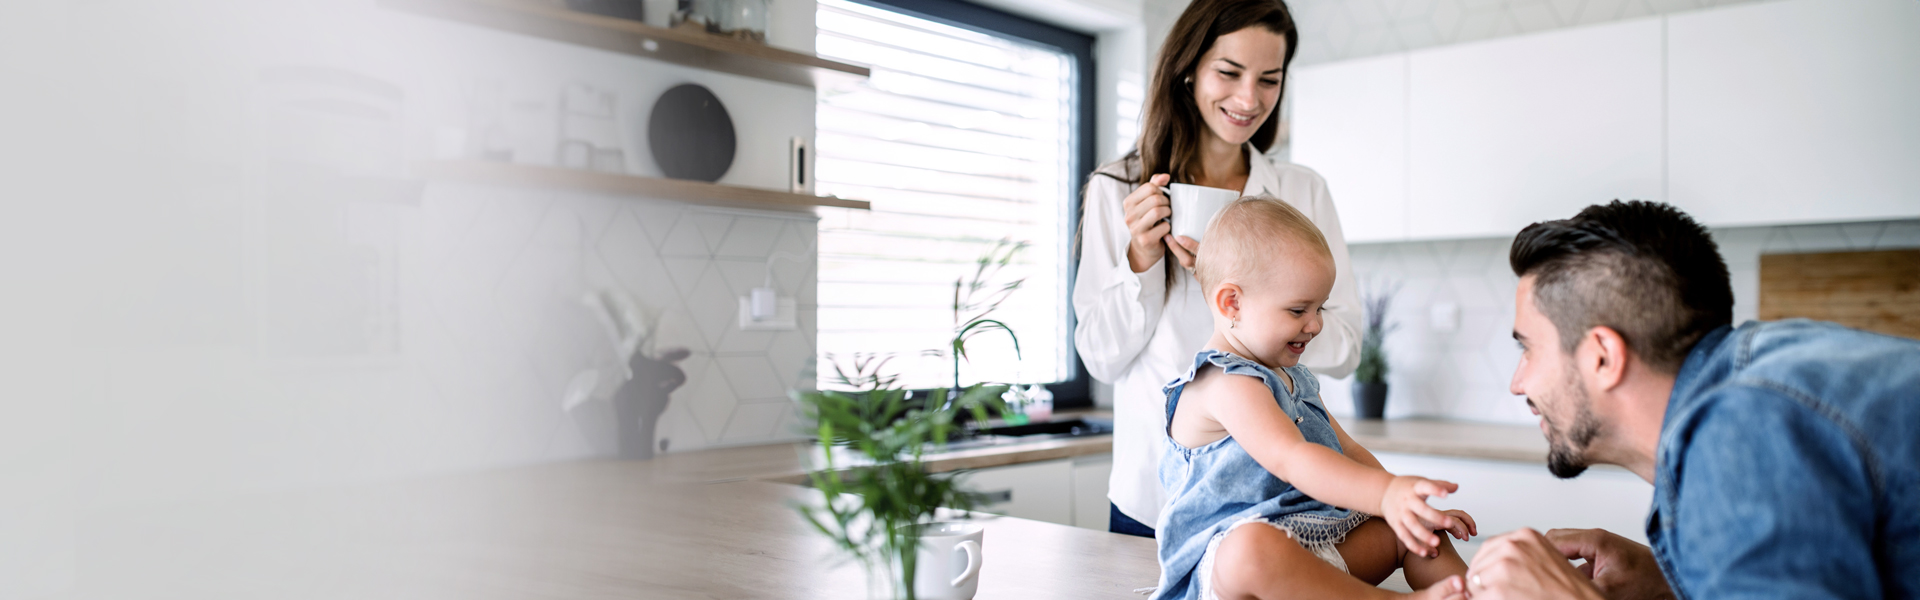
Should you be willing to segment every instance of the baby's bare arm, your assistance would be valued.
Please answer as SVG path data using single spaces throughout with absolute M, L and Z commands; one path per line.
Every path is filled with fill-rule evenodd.
M 1364 455 L 1367 465 L 1325 446 L 1306 441 L 1292 419 L 1273 402 L 1271 390 L 1257 378 L 1231 375 L 1217 378 L 1204 394 L 1208 411 L 1247 452 L 1269 472 L 1317 500 L 1341 508 L 1372 513 L 1385 519 L 1408 549 L 1424 556 L 1436 555 L 1440 539 L 1432 530 L 1447 527 L 1449 517 L 1425 503 L 1428 496 L 1443 496 L 1458 488 L 1451 483 L 1410 476 L 1397 477 L 1380 468 L 1370 453 Z M 1336 427 L 1336 435 L 1351 440 Z
M 1275 476 L 1291 484 L 1315 499 L 1338 507 L 1380 514 L 1382 498 L 1393 476 L 1377 466 L 1364 464 L 1324 446 L 1306 441 L 1293 421 L 1274 401 L 1271 390 L 1258 378 L 1220 373 L 1208 387 L 1205 402 L 1212 418 L 1223 426 L 1253 458 Z
M 1384 467 L 1366 448 L 1351 438 L 1337 420 L 1329 413 L 1328 418 L 1335 432 L 1342 449 L 1342 453 L 1353 461 L 1384 471 Z

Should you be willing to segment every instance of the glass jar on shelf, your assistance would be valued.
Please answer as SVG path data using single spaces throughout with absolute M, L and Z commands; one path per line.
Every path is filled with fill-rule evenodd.
M 770 20 L 769 15 L 770 7 L 769 0 L 709 0 L 717 5 L 720 10 L 720 27 L 718 32 L 734 39 L 762 44 L 766 44 L 766 35 Z

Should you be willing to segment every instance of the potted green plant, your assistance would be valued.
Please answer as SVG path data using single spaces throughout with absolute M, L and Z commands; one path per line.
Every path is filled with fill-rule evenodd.
M 1364 419 L 1379 419 L 1383 417 L 1388 393 L 1387 376 L 1389 372 L 1388 358 L 1383 346 L 1385 337 L 1398 327 L 1386 319 L 1393 297 L 1398 290 L 1398 285 L 1388 286 L 1378 285 L 1369 287 L 1362 295 L 1365 325 L 1361 347 L 1360 361 L 1355 371 L 1355 381 L 1353 385 L 1353 400 L 1356 417 Z
M 930 521 L 940 507 L 967 510 L 978 504 L 979 496 L 960 487 L 957 478 L 961 472 L 927 473 L 920 462 L 927 449 L 944 444 L 956 431 L 955 418 L 964 411 L 983 421 L 1005 386 L 974 385 L 950 402 L 930 402 L 921 407 L 908 400 L 908 390 L 893 386 L 897 377 L 881 373 L 890 356 L 861 354 L 853 358 L 851 369 L 834 364 L 836 383 L 863 388 L 852 391 L 797 391 L 793 394 L 808 418 L 815 422 L 824 460 L 810 475 L 811 485 L 822 493 L 820 503 L 796 505 L 806 520 L 869 573 L 869 583 L 881 597 L 913 599 L 919 542 L 911 526 Z M 841 453 L 851 453 L 855 459 L 842 462 Z
M 820 503 L 795 505 L 807 522 L 868 571 L 870 591 L 886 598 L 916 599 L 915 583 L 920 543 L 917 526 L 931 520 L 940 508 L 970 510 L 981 498 L 959 486 L 958 478 L 965 472 L 929 473 L 921 465 L 924 452 L 942 447 L 959 429 L 958 418 L 965 414 L 980 423 L 1005 409 L 1000 398 L 1008 386 L 983 383 L 960 387 L 959 365 L 967 355 L 967 343 L 985 331 L 1005 331 L 1018 353 L 1018 340 L 1010 326 L 988 317 L 1022 282 L 990 283 L 1025 245 L 1002 241 L 979 260 L 972 276 L 955 281 L 953 336 L 945 349 L 924 351 L 930 355 L 952 354 L 954 369 L 954 388 L 916 403 L 886 366 L 897 354 L 856 354 L 846 361 L 831 360 L 831 381 L 846 390 L 796 390 L 791 394 L 813 426 L 822 448 L 822 463 L 810 475 L 810 483 L 822 493 Z M 842 453 L 854 455 L 842 462 Z

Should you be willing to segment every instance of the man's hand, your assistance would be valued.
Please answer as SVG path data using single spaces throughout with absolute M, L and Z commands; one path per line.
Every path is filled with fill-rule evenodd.
M 1658 567 L 1650 548 L 1601 529 L 1553 529 L 1544 536 L 1568 559 L 1581 558 L 1587 561 L 1578 568 L 1609 600 L 1648 599 L 1670 599 L 1675 597 Z
M 1565 557 L 1542 535 L 1531 529 L 1520 529 L 1488 539 L 1477 552 L 1468 570 L 1467 585 L 1469 595 L 1477 600 L 1488 599 L 1566 599 L 1603 600 L 1604 596 L 1593 585 L 1584 574 L 1570 565 Z
M 1381 501 L 1379 516 L 1387 522 L 1403 545 L 1413 554 L 1429 558 L 1437 556 L 1441 538 L 1433 531 L 1450 528 L 1450 516 L 1430 506 L 1425 499 L 1429 497 L 1444 497 L 1458 488 L 1457 484 L 1414 476 L 1397 476 L 1391 480 Z

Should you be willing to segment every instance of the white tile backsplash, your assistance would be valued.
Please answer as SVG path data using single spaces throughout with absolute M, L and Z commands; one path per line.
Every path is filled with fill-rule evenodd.
M 1388 417 L 1423 416 L 1525 424 L 1535 420 L 1522 401 L 1505 391 L 1519 356 L 1510 335 L 1517 282 L 1506 260 L 1512 238 L 1353 245 L 1350 249 L 1353 267 L 1363 284 L 1400 284 L 1388 319 L 1399 327 L 1389 336 L 1386 349 L 1390 359 Z M 1756 318 L 1760 254 L 1781 253 L 1880 250 L 1920 247 L 1920 220 L 1861 223 L 1729 228 L 1712 231 L 1727 266 L 1735 297 L 1735 324 Z M 1335 415 L 1352 415 L 1350 381 L 1322 377 L 1323 400 Z M 1456 305 L 1460 312 L 1459 326 L 1449 333 L 1431 327 L 1429 308 L 1444 303 Z

